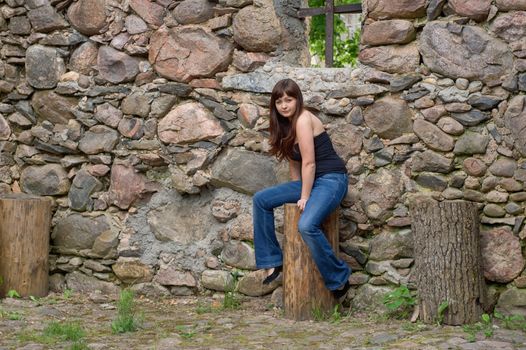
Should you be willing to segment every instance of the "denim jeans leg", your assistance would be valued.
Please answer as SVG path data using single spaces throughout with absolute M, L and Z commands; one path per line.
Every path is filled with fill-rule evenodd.
M 301 181 L 294 181 L 267 188 L 256 193 L 253 197 L 253 214 L 254 242 L 256 262 L 257 268 L 269 268 L 282 265 L 283 256 L 281 248 L 276 238 L 274 219 L 274 208 L 278 207 L 286 203 L 295 203 L 300 199 L 301 193 Z
M 351 271 L 347 264 L 337 257 L 334 252 L 325 235 L 321 229 L 321 224 L 327 216 L 339 206 L 347 191 L 347 174 L 331 173 L 322 176 L 316 179 L 313 186 L 310 197 L 299 221 L 298 227 L 303 239 L 309 248 L 312 256 L 325 283 L 325 286 L 330 290 L 334 290 L 342 286 L 348 279 Z

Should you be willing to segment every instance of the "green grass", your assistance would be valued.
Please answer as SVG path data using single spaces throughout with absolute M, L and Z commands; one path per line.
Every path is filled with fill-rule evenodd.
M 179 325 L 175 327 L 175 328 L 179 335 L 184 339 L 189 339 L 193 338 L 196 334 L 195 328 L 196 326 L 195 325 L 191 326 L 181 325 Z
M 85 337 L 86 332 L 85 332 L 78 322 L 69 323 L 71 322 L 64 323 L 60 323 L 53 320 L 43 331 L 43 335 L 57 338 L 62 340 L 77 341 Z
M 234 291 L 226 291 L 224 295 L 223 303 L 222 305 L 222 309 L 230 309 L 235 310 L 240 308 L 241 306 L 241 302 Z
M 119 300 L 117 304 L 117 318 L 112 322 L 111 326 L 113 333 L 121 333 L 132 332 L 136 331 L 139 327 L 140 323 L 140 317 L 137 315 L 135 302 L 134 299 L 134 294 L 131 290 L 125 289 L 121 291 Z
M 341 322 L 344 317 L 340 311 L 340 305 L 336 305 L 329 311 L 324 311 L 318 306 L 313 307 L 311 313 L 314 321 L 330 321 L 328 322 L 333 323 L 337 324 Z
M 73 291 L 70 289 L 65 289 L 63 292 L 63 298 L 67 300 L 67 299 L 71 298 L 72 294 L 73 296 Z

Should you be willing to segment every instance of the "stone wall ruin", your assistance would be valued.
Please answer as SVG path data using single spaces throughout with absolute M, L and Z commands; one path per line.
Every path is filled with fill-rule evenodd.
M 267 154 L 268 96 L 275 81 L 288 76 L 298 81 L 304 92 L 307 105 L 318 111 L 351 175 L 349 193 L 343 204 L 341 223 L 341 254 L 354 271 L 352 301 L 354 309 L 381 308 L 377 298 L 397 284 L 413 284 L 413 261 L 408 203 L 413 194 L 426 194 L 438 199 L 464 199 L 480 203 L 484 268 L 493 301 L 501 310 L 517 313 L 526 293 L 524 262 L 526 173 L 526 1 L 508 0 L 463 1 L 451 0 L 364 0 L 363 44 L 357 69 L 312 69 L 307 66 L 306 24 L 295 16 L 295 10 L 305 5 L 300 1 L 242 0 L 126 1 L 104 0 L 0 0 L 0 192 L 25 192 L 53 198 L 55 204 L 50 272 L 52 289 L 70 288 L 87 292 L 97 289 L 114 294 L 119 285 L 132 285 L 137 292 L 153 295 L 185 295 L 207 290 L 222 290 L 232 282 L 234 268 L 240 276 L 239 292 L 254 296 L 270 293 L 276 285 L 262 290 L 254 264 L 251 219 L 251 194 L 261 188 L 286 179 L 286 171 Z

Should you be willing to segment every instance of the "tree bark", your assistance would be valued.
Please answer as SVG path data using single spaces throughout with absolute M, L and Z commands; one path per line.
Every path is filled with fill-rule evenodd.
M 420 199 L 411 204 L 412 228 L 415 252 L 415 266 L 417 277 L 417 284 L 419 299 L 419 308 L 420 318 L 426 323 L 442 322 L 451 325 L 459 325 L 479 321 L 482 314 L 485 296 L 485 288 L 481 262 L 479 230 L 479 217 L 476 203 L 464 201 L 447 201 L 439 202 L 429 199 L 424 200 Z M 443 313 L 439 313 L 439 305 L 447 303 L 447 307 Z
M 20 296 L 36 296 L 40 297 L 48 295 L 48 265 L 50 226 L 51 222 L 51 203 L 49 199 L 21 194 L 13 194 L 0 197 L 0 275 L 3 282 L 0 286 L 0 296 L 5 296 L 9 290 L 16 290 Z
M 329 313 L 337 303 L 331 292 L 327 289 L 315 263 L 312 259 L 309 249 L 303 240 L 298 230 L 298 222 L 301 212 L 295 204 L 286 204 L 284 216 L 283 269 L 284 306 L 285 317 L 296 320 L 305 320 L 313 318 L 313 313 L 319 312 L 325 315 Z M 337 256 L 339 244 L 339 210 L 336 210 L 327 217 L 322 226 L 328 240 Z

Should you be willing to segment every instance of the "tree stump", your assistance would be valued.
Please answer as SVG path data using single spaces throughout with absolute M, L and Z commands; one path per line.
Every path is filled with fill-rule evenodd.
M 415 266 L 417 277 L 417 284 L 419 299 L 419 310 L 420 318 L 426 323 L 433 323 L 438 321 L 451 325 L 459 325 L 479 321 L 482 314 L 485 296 L 485 289 L 480 250 L 479 225 L 479 217 L 476 203 L 464 201 L 446 201 L 440 202 L 430 199 L 417 199 L 411 206 L 412 228 L 415 252 Z M 439 305 L 448 306 L 443 313 L 439 313 Z
M 310 250 L 304 242 L 298 230 L 298 222 L 300 215 L 300 211 L 296 204 L 284 204 L 284 231 L 283 254 L 283 293 L 285 317 L 296 320 L 305 320 L 313 318 L 313 312 L 320 312 L 327 315 L 337 303 L 331 292 L 327 289 L 315 263 L 311 257 Z M 328 240 L 336 254 L 338 254 L 339 240 L 339 210 L 336 210 L 327 217 L 322 226 Z
M 51 201 L 45 198 L 21 194 L 11 194 L 0 197 L 0 274 L 3 282 L 0 286 L 0 296 L 5 296 L 9 290 L 15 290 L 22 296 L 36 296 L 40 297 L 48 295 L 48 266 L 49 244 L 51 217 Z

